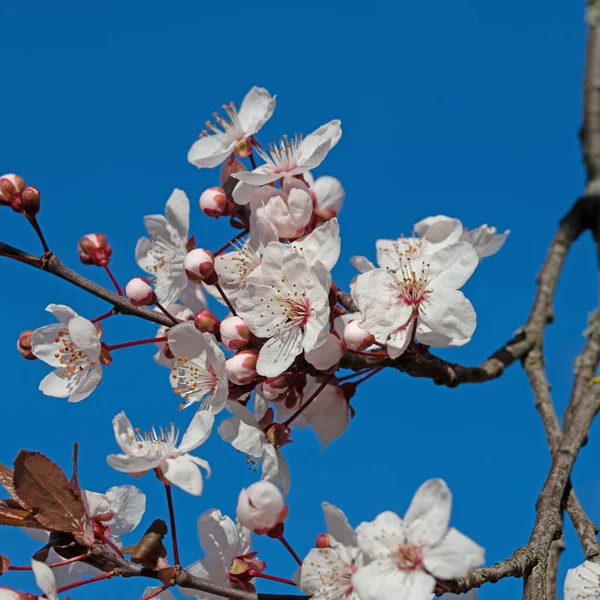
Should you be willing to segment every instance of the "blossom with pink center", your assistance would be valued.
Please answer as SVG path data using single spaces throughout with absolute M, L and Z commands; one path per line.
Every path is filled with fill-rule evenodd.
M 168 334 L 168 342 L 170 350 L 175 358 L 170 380 L 175 392 L 182 399 L 182 407 L 186 408 L 194 403 L 200 403 L 200 409 L 218 413 L 224 408 L 228 394 L 228 385 L 225 356 L 217 344 L 213 335 L 206 333 L 200 333 L 191 320 L 171 328 Z
M 188 453 L 203 444 L 209 436 L 214 422 L 214 414 L 204 410 L 197 411 L 179 444 L 179 430 L 172 425 L 165 430 L 161 427 L 158 431 L 153 427 L 151 432 L 143 434 L 133 428 L 124 411 L 113 418 L 113 427 L 116 440 L 123 454 L 108 455 L 107 461 L 110 466 L 119 471 L 132 474 L 142 474 L 155 468 L 165 482 L 175 485 L 193 495 L 200 496 L 203 489 L 202 467 L 210 475 L 209 463 Z
M 212 168 L 222 163 L 237 148 L 248 148 L 248 139 L 257 133 L 271 116 L 274 110 L 276 101 L 265 88 L 255 86 L 246 94 L 238 112 L 233 102 L 223 106 L 227 118 L 219 117 L 217 113 L 212 114 L 217 124 L 206 121 L 206 130 L 202 131 L 199 138 L 191 147 L 188 153 L 188 161 L 199 168 Z
M 484 549 L 455 529 L 448 527 L 452 500 L 451 494 L 445 482 L 439 479 L 433 479 L 424 483 L 417 491 L 403 520 L 392 512 L 383 512 L 373 521 L 360 524 L 356 529 L 358 544 L 362 551 L 374 560 L 354 574 L 353 584 L 362 600 L 394 600 L 407 597 L 416 600 L 431 600 L 437 579 L 452 579 L 465 576 L 470 570 L 484 562 Z
M 293 247 L 274 242 L 265 247 L 259 274 L 248 281 L 237 301 L 236 310 L 251 331 L 259 338 L 269 338 L 261 348 L 257 365 L 258 374 L 268 377 L 274 377 L 284 372 L 300 353 L 311 351 L 327 341 L 328 335 L 330 274 L 328 269 L 318 260 L 311 266 Z
M 372 334 L 378 343 L 387 343 L 390 356 L 394 358 L 403 353 L 414 334 L 420 342 L 437 347 L 444 347 L 468 342 L 475 330 L 476 316 L 472 305 L 459 290 L 474 271 L 478 263 L 478 257 L 472 246 L 464 241 L 446 247 L 430 255 L 402 262 L 398 270 L 373 269 L 359 275 L 351 285 L 353 297 L 363 318 L 358 326 Z

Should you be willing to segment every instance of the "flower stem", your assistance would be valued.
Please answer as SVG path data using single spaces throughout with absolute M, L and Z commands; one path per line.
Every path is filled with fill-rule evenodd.
M 159 337 L 129 342 L 113 345 L 107 345 L 107 350 L 112 351 L 118 349 L 130 347 L 144 344 L 160 342 L 167 341 L 168 337 L 164 336 L 163 337 Z
M 258 572 L 252 569 L 250 572 L 251 577 L 255 577 L 269 580 L 287 584 L 289 585 L 296 586 L 296 584 L 291 580 L 270 575 L 264 573 Z
M 171 486 L 165 485 L 168 506 L 170 521 L 172 539 L 173 551 L 173 558 L 175 566 L 180 565 L 179 553 L 177 539 L 175 518 L 171 490 Z
M 26 216 L 27 219 L 32 226 L 39 238 L 43 248 L 45 254 L 49 254 L 50 250 L 42 232 L 36 217 L 27 215 Z
M 175 317 L 168 312 L 166 308 L 165 308 L 157 301 L 156 300 L 155 304 L 157 308 L 170 319 L 172 320 L 176 326 L 179 322 Z
M 375 367 L 370 367 L 372 368 L 365 368 L 355 372 L 349 375 L 338 378 L 338 383 L 346 381 L 353 378 L 367 373 L 375 369 Z
M 304 411 L 321 392 L 329 382 L 333 376 L 331 373 L 320 385 L 317 389 L 309 398 L 305 403 L 300 406 L 298 410 L 289 417 L 283 424 L 287 427 Z
M 157 596 L 168 589 L 168 588 L 172 586 L 163 585 L 155 590 L 151 593 L 142 597 L 140 600 L 149 600 Z
M 253 155 L 253 152 L 251 152 L 248 158 L 249 158 L 253 170 L 257 169 L 255 159 Z
M 237 314 L 233 306 L 227 297 L 219 283 L 215 283 L 216 290 L 217 289 L 228 307 L 231 313 L 235 316 L 237 316 Z
M 61 593 L 68 590 L 85 585 L 95 582 L 111 578 L 119 574 L 119 569 L 114 570 L 88 579 L 66 585 L 57 589 L 57 593 Z
M 282 534 L 281 536 L 277 538 L 284 546 L 295 560 L 300 566 L 302 565 L 302 561 L 300 558 L 287 541 Z
M 120 548 L 114 544 L 111 539 L 103 536 L 99 536 L 95 539 L 97 539 L 111 548 L 116 554 L 122 558 L 124 558 L 124 556 Z
M 63 561 L 59 561 L 54 563 L 47 564 L 48 567 L 53 568 L 59 567 L 65 565 L 82 560 L 89 557 L 89 552 L 87 552 L 82 554 Z M 8 570 L 21 571 L 27 571 L 32 570 L 32 566 L 20 566 L 10 565 Z
M 0 257 L 1 256 L 13 259 L 22 262 L 38 266 L 43 262 L 38 257 L 33 258 L 25 257 L 18 256 L 6 253 L 0 253 Z
M 377 357 L 388 358 L 388 356 L 387 352 L 363 352 L 365 351 L 352 350 L 348 349 L 347 352 L 350 353 L 369 357 Z
M 247 234 L 248 234 L 248 229 L 245 229 L 237 235 L 221 247 L 215 252 L 213 254 L 215 257 L 219 255 L 226 250 L 231 246 L 237 241 Z
M 378 367 L 371 372 L 365 375 L 365 376 L 358 380 L 354 382 L 352 382 L 356 385 L 357 385 L 365 381 L 376 374 L 381 371 L 382 367 Z
M 111 271 L 108 265 L 105 265 L 105 270 L 112 282 L 116 290 L 118 295 L 121 296 L 123 295 L 122 291 L 119 285 Z
M 91 319 L 91 322 L 94 323 L 98 322 L 116 314 L 117 314 L 115 310 L 113 309 L 95 318 Z

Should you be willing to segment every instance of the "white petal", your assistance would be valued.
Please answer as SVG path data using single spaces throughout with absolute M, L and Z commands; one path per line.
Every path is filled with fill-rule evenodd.
M 222 163 L 231 153 L 235 146 L 235 140 L 229 140 L 226 135 L 222 134 L 213 135 L 206 135 L 195 141 L 188 152 L 187 160 L 199 168 L 212 168 Z
M 96 362 L 100 354 L 100 342 L 98 338 L 98 333 L 94 325 L 88 320 L 82 317 L 77 316 L 70 320 L 68 326 L 69 333 L 73 341 L 79 348 L 85 352 L 91 362 Z
M 321 176 L 315 181 L 314 185 L 311 186 L 317 197 L 317 209 L 330 209 L 339 214 L 343 204 L 345 193 L 340 181 L 334 177 L 328 176 Z
M 214 421 L 214 414 L 206 410 L 198 410 L 194 416 L 179 445 L 178 452 L 183 454 L 191 451 L 203 444 L 210 435 Z
M 110 512 L 111 501 L 106 495 L 82 489 L 81 491 L 81 495 L 87 515 L 93 517 L 106 514 Z
M 341 509 L 327 502 L 323 502 L 322 507 L 326 521 L 327 533 L 333 536 L 337 541 L 345 546 L 353 547 L 357 546 L 357 537 L 353 529 L 350 525 L 347 518 Z
M 69 396 L 69 402 L 76 403 L 88 397 L 96 388 L 100 383 L 102 379 L 102 368 L 100 364 L 97 363 L 91 367 L 80 381 L 75 391 Z
M 470 302 L 461 291 L 448 288 L 437 288 L 432 291 L 428 299 L 428 303 L 424 307 L 420 318 L 426 326 L 434 332 L 447 338 L 459 341 L 472 337 L 476 327 L 476 314 Z
M 376 268 L 374 264 L 365 257 L 363 256 L 353 256 L 350 260 L 351 264 L 361 273 L 367 272 Z
M 188 455 L 184 455 L 174 458 L 169 458 L 165 459 L 161 466 L 161 469 L 164 477 L 173 484 L 193 495 L 198 496 L 202 495 L 203 485 L 203 480 L 201 472 L 197 465 L 191 459 Z
M 444 215 L 438 215 L 424 219 L 416 224 L 413 229 L 418 235 L 427 239 L 428 248 L 434 251 L 440 249 L 445 246 L 458 242 L 461 238 L 463 231 L 463 226 L 459 219 L 448 217 Z
M 333 218 L 324 224 L 316 228 L 307 236 L 301 240 L 291 244 L 306 260 L 311 267 L 318 260 L 330 270 L 335 266 L 339 257 L 341 248 L 341 242 L 337 218 Z
M 55 343 L 55 339 L 62 337 L 58 334 L 65 332 L 66 328 L 61 324 L 53 324 L 36 329 L 32 334 L 31 343 L 32 341 L 32 351 L 35 356 L 46 363 L 54 367 L 60 366 L 62 354 L 58 350 L 63 347 L 60 341 Z
M 123 535 L 135 529 L 141 520 L 145 511 L 146 505 L 146 495 L 136 487 L 129 485 L 113 486 L 107 490 L 106 495 L 111 500 L 110 511 L 114 516 L 108 523 L 110 527 L 111 534 L 116 535 Z
M 246 95 L 242 103 L 238 112 L 240 123 L 246 136 L 249 137 L 257 133 L 272 115 L 275 108 L 276 101 L 276 97 L 272 97 L 268 91 L 264 88 L 254 86 Z
M 274 182 L 282 176 L 278 173 L 276 173 L 270 165 L 262 165 L 252 171 L 243 171 L 235 173 L 231 176 L 244 183 L 254 186 L 262 185 Z M 245 199 L 245 194 L 238 190 L 238 197 L 234 199 L 238 204 L 240 199 Z
M 281 333 L 277 334 L 267 341 L 265 345 L 260 349 L 259 356 L 256 367 L 258 374 L 268 377 L 274 377 L 279 375 L 289 368 L 295 359 L 302 351 L 302 333 L 299 327 L 294 326 Z
M 600 564 L 590 561 L 586 561 L 581 565 L 568 571 L 565 579 L 564 590 L 564 596 L 565 600 L 597 600 L 600 596 Z
M 451 527 L 440 543 L 433 547 L 424 549 L 424 567 L 435 577 L 441 579 L 452 579 L 465 576 L 471 569 L 484 563 L 484 549 L 469 538 Z
M 352 592 L 352 562 L 348 560 L 347 552 L 343 557 L 333 548 L 316 549 L 312 548 L 302 563 L 300 575 L 300 588 L 304 591 L 311 594 L 316 600 L 324 600 L 328 598 L 338 598 L 346 600 L 359 600 L 358 596 Z
M 163 462 L 164 457 L 160 456 L 156 457 L 142 456 L 133 456 L 122 454 L 112 454 L 107 457 L 107 463 L 116 470 L 127 473 L 139 473 L 147 471 L 157 467 Z
M 84 377 L 84 373 L 79 371 L 72 374 L 63 375 L 65 371 L 64 367 L 59 367 L 49 374 L 40 382 L 39 389 L 46 395 L 59 398 L 65 398 L 70 396 L 76 390 Z
M 165 212 L 169 225 L 174 228 L 182 239 L 186 240 L 188 236 L 189 228 L 190 205 L 189 200 L 186 195 L 182 190 L 176 188 L 173 191 L 166 204 Z
M 289 470 L 281 451 L 269 443 L 266 443 L 263 447 L 264 455 L 261 480 L 269 481 L 279 488 L 284 497 L 289 493 L 291 478 Z
M 246 205 L 251 201 L 252 196 L 256 190 L 256 186 L 252 184 L 239 181 L 235 187 L 232 193 L 233 201 L 237 204 L 241 206 Z
M 452 495 L 445 482 L 440 479 L 431 479 L 422 484 L 415 494 L 403 520 L 407 529 L 407 536 L 410 543 L 427 546 L 435 545 L 443 538 L 448 528 L 452 503 Z
M 374 521 L 361 523 L 356 529 L 357 538 L 359 546 L 366 554 L 374 558 L 385 558 L 393 554 L 399 545 L 406 543 L 406 529 L 405 525 L 398 515 L 390 511 L 385 511 L 376 517 Z
M 238 550 L 240 541 L 238 528 L 235 522 L 229 517 L 223 514 L 217 509 L 209 509 L 201 515 L 198 521 L 198 533 L 201 546 L 207 556 L 223 558 L 227 563 L 239 554 Z
M 391 334 L 387 342 L 387 347 L 388 355 L 393 359 L 397 358 L 404 353 L 412 338 L 413 322 L 410 322 L 406 325 L 399 328 Z
M 64 325 L 67 325 L 69 321 L 73 318 L 77 317 L 78 315 L 75 311 L 66 305 L 51 304 L 46 307 L 46 310 L 54 315 L 54 317 Z
M 302 140 L 301 150 L 303 159 L 308 159 L 316 152 L 318 147 L 326 143 L 326 152 L 337 144 L 342 134 L 341 125 L 341 121 L 336 119 L 329 122 L 321 126 Z
M 32 560 L 31 563 L 35 579 L 38 586 L 49 600 L 58 600 L 57 589 L 55 578 L 51 568 L 44 563 L 36 560 Z
M 122 451 L 126 454 L 138 455 L 139 451 L 137 447 L 135 439 L 136 435 L 131 423 L 124 412 L 122 411 L 113 418 L 112 422 L 114 435 L 117 443 Z
M 458 289 L 467 281 L 474 271 L 478 264 L 479 259 L 473 247 L 465 242 L 460 242 L 446 247 L 428 256 L 425 262 L 429 263 L 429 280 L 431 288 L 438 287 L 444 287 Z
M 362 600 L 431 600 L 435 586 L 435 579 L 421 570 L 405 571 L 398 569 L 392 561 L 384 560 L 375 560 L 358 571 L 352 579 L 355 589 Z
M 224 420 L 218 428 L 218 433 L 224 441 L 231 443 L 233 447 L 243 453 L 256 458 L 263 456 L 263 450 L 266 440 L 262 431 L 258 428 L 257 423 L 253 425 L 240 419 L 238 416 Z M 246 408 L 236 402 L 240 409 L 244 409 L 250 414 Z M 229 402 L 228 407 L 234 406 L 234 402 Z

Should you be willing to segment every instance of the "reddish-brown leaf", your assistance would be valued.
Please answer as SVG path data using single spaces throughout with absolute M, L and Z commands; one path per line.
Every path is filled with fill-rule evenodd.
M 8 467 L 0 463 L 0 484 L 7 492 L 12 499 L 16 501 L 21 505 L 23 505 L 19 499 L 14 488 L 13 481 L 13 471 Z
M 78 467 L 77 463 L 78 459 L 78 444 L 76 441 L 74 444 L 72 456 L 73 470 L 71 478 L 69 482 L 69 486 L 78 497 L 81 496 L 79 481 L 78 476 Z
M 21 450 L 15 459 L 13 483 L 18 498 L 32 509 L 36 520 L 50 530 L 66 532 L 76 532 L 81 531 L 85 510 L 82 500 L 72 490 L 65 474 L 55 463 L 41 453 Z
M 29 510 L 18 508 L 10 508 L 0 507 L 0 525 L 4 525 L 18 527 L 27 527 L 41 529 L 47 529 L 46 527 L 37 521 Z
M 10 563 L 9 558 L 3 555 L 0 555 L 0 575 L 2 575 L 8 571 L 10 566 Z

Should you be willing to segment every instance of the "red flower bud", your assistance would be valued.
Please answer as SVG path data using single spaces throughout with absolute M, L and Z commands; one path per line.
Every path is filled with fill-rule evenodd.
M 20 195 L 21 197 L 21 211 L 28 216 L 32 217 L 36 216 L 40 208 L 40 191 L 34 186 L 27 186 L 22 191 Z
M 194 319 L 194 325 L 201 333 L 210 333 L 214 334 L 218 332 L 220 327 L 221 323 L 214 313 L 208 309 L 201 309 L 196 315 Z
M 19 336 L 17 343 L 17 349 L 23 358 L 30 360 L 35 360 L 36 358 L 32 351 L 31 339 L 33 331 L 31 330 L 27 330 L 22 332 Z
M 83 264 L 92 264 L 100 267 L 104 267 L 108 265 L 112 253 L 112 249 L 105 235 L 101 233 L 86 234 L 79 240 L 78 251 L 80 259 Z
M 25 183 L 22 177 L 15 174 L 8 174 L 0 177 L 0 205 L 11 205 L 14 196 L 18 196 L 25 187 Z

